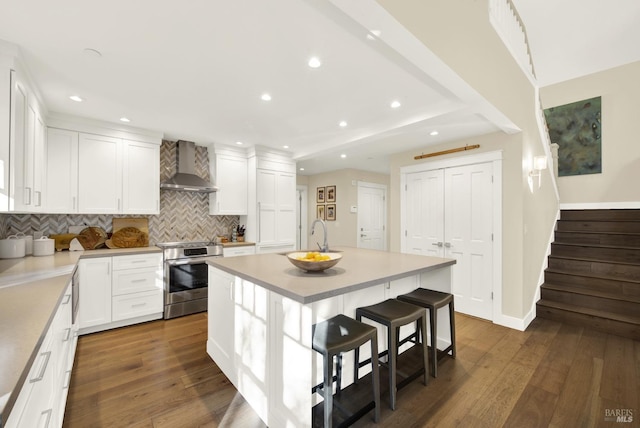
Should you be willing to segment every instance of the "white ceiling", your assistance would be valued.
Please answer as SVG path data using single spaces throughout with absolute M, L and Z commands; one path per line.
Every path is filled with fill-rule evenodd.
M 289 151 L 307 175 L 347 167 L 388 173 L 388 154 L 412 149 L 421 154 L 428 145 L 501 130 L 513 133 L 514 125 L 473 90 L 372 0 L 272 0 L 200 1 L 174 2 L 149 0 L 94 2 L 83 0 L 0 0 L 0 39 L 19 45 L 26 65 L 50 112 L 75 115 L 117 123 L 121 116 L 129 117 L 131 126 L 163 132 L 167 139 L 188 139 L 202 145 L 244 142 L 244 146 L 261 145 Z M 322 67 L 313 70 L 306 63 L 314 55 L 322 61 Z M 539 17 L 521 13 L 529 30 Z M 86 55 L 85 48 L 97 49 L 103 56 Z M 605 53 L 598 48 L 591 56 L 597 62 Z M 77 104 L 67 97 L 78 94 L 86 100 Z M 536 62 L 537 72 L 555 74 Z M 259 98 L 266 91 L 273 99 L 267 103 Z M 401 108 L 390 109 L 393 99 L 401 102 Z M 344 129 L 337 125 L 342 119 L 349 123 Z

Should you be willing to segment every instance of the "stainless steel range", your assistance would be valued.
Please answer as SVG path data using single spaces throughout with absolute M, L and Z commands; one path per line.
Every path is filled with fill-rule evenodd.
M 223 250 L 221 245 L 216 245 L 209 242 L 171 242 L 156 244 L 163 249 L 165 302 L 164 313 L 164 319 L 173 318 L 189 314 L 206 311 L 207 307 L 208 287 L 208 266 L 205 262 L 212 258 L 223 256 Z

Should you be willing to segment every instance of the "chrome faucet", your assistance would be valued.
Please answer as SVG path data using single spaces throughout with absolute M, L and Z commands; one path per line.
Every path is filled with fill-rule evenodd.
M 312 224 L 311 231 L 311 235 L 314 235 L 315 230 L 315 226 L 318 222 L 322 224 L 324 235 L 324 241 L 322 247 L 318 242 L 317 244 L 320 250 L 320 252 L 328 252 L 329 250 L 328 241 L 328 237 L 326 223 L 321 219 L 316 219 Z

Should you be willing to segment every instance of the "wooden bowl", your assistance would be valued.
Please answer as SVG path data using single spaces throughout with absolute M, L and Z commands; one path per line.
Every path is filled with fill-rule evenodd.
M 329 252 L 321 254 L 330 256 L 330 260 L 319 261 L 299 260 L 307 254 L 307 252 L 293 252 L 287 254 L 287 258 L 292 264 L 300 269 L 310 272 L 317 272 L 326 270 L 336 265 L 342 257 L 342 253 Z

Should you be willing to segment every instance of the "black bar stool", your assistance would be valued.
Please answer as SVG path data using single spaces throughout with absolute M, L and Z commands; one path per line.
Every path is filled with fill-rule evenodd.
M 444 355 L 450 352 L 454 359 L 456 355 L 455 334 L 455 326 L 454 303 L 453 294 L 420 288 L 411 292 L 397 297 L 396 299 L 426 308 L 429 312 L 430 323 L 431 347 L 431 357 L 432 373 L 434 377 L 437 377 L 437 309 L 449 305 L 451 345 L 443 351 Z
M 342 359 L 341 354 L 356 349 L 356 368 L 359 347 L 369 341 L 371 342 L 372 360 L 372 383 L 374 400 L 374 419 L 377 424 L 380 417 L 380 392 L 379 369 L 377 354 L 378 347 L 377 342 L 377 331 L 375 327 L 357 321 L 344 315 L 340 314 L 313 326 L 312 348 L 323 355 L 323 382 L 322 395 L 324 399 L 324 428 L 332 427 L 333 401 L 332 385 L 333 381 L 333 366 L 334 356 L 338 356 L 336 390 L 340 393 L 341 385 Z M 359 379 L 356 372 L 354 383 Z
M 388 357 L 389 383 L 390 405 L 391 409 L 395 411 L 397 386 L 396 378 L 397 364 L 397 356 L 399 345 L 399 330 L 401 326 L 414 322 L 420 322 L 423 330 L 426 330 L 426 322 L 425 311 L 420 307 L 393 299 L 389 299 L 381 303 L 356 309 L 356 319 L 359 321 L 364 317 L 386 326 L 388 333 L 387 337 L 388 341 L 387 353 Z M 423 342 L 422 347 L 424 375 L 423 378 L 424 385 L 428 385 L 428 346 Z M 356 362 L 359 362 L 359 353 L 356 349 Z M 356 363 L 356 371 L 358 366 Z

